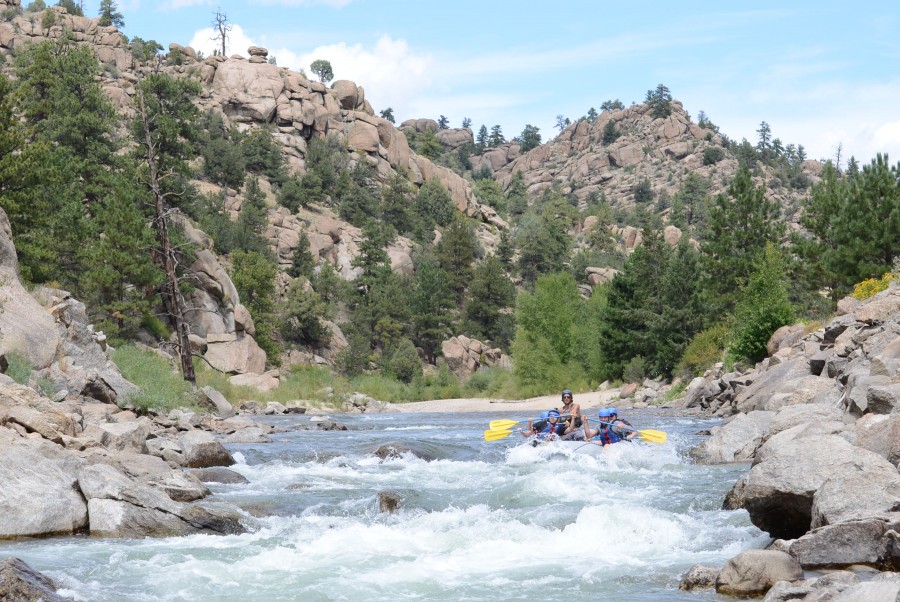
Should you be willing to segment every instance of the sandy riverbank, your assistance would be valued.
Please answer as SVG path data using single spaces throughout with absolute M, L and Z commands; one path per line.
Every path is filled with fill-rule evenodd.
M 545 410 L 561 406 L 561 395 L 550 395 L 520 400 L 507 400 L 483 398 L 473 398 L 451 399 L 389 404 L 388 411 L 397 412 L 436 412 L 440 413 L 453 412 L 474 412 L 513 411 L 520 410 L 528 412 Z M 580 393 L 575 393 L 574 398 L 584 411 L 620 403 L 624 407 L 629 407 L 630 403 L 619 401 L 619 388 L 609 390 Z

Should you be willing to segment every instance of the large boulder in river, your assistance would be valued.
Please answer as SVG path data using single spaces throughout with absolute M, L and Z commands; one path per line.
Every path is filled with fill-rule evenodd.
M 763 436 L 773 419 L 774 413 L 763 411 L 753 411 L 747 414 L 738 414 L 726 424 L 712 429 L 710 438 L 691 451 L 691 456 L 700 464 L 711 464 L 737 462 L 743 462 L 751 460 L 757 448 L 763 440 Z
M 883 486 L 890 470 L 897 471 L 887 461 L 873 453 L 854 447 L 844 439 L 833 434 L 796 438 L 785 437 L 787 431 L 767 441 L 758 452 L 756 465 L 736 483 L 726 499 L 726 508 L 732 509 L 740 507 L 747 509 L 753 524 L 777 538 L 789 539 L 801 536 L 810 529 L 813 519 L 814 500 L 816 493 L 829 478 L 848 478 L 855 473 L 881 475 L 874 487 Z
M 234 464 L 235 460 L 219 441 L 210 433 L 198 430 L 192 430 L 187 432 L 180 437 L 180 442 L 186 461 L 186 466 L 192 468 L 205 468 L 215 466 L 229 466 Z

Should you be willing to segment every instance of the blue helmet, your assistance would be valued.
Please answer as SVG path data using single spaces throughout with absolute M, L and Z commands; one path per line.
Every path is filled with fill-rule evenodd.
M 608 418 L 612 415 L 610 409 L 601 409 L 598 413 L 598 417 L 602 419 L 604 418 Z
M 609 414 L 612 415 L 618 415 L 617 409 L 615 408 L 608 408 Z
M 542 411 L 540 417 L 542 419 L 547 419 L 549 416 L 549 411 Z
M 548 412 L 548 418 L 554 418 L 552 417 L 558 418 L 560 417 L 560 413 L 558 410 L 554 409 Z

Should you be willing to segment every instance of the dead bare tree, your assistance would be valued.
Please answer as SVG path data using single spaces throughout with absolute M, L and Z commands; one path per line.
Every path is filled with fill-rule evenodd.
M 214 13 L 214 18 L 212 22 L 215 34 L 211 39 L 221 45 L 221 55 L 226 57 L 227 42 L 233 27 L 228 21 L 227 15 L 223 11 L 220 6 Z

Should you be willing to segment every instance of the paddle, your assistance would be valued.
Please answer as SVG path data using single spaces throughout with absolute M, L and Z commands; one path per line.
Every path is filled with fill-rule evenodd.
M 665 443 L 667 439 L 667 435 L 665 432 L 657 430 L 647 429 L 640 430 L 629 427 L 625 425 L 619 425 L 619 427 L 626 430 L 635 431 L 640 439 L 646 441 L 660 444 Z M 587 419 L 591 422 L 605 424 L 608 426 L 613 426 L 613 423 L 611 423 L 594 419 Z
M 494 420 L 489 423 L 489 430 L 501 430 L 510 429 L 514 427 L 518 424 L 532 420 L 532 421 L 545 420 L 544 418 L 529 418 L 531 419 L 513 420 L 506 419 Z M 570 415 L 561 415 L 560 420 L 570 417 Z
M 506 437 L 512 434 L 513 430 L 493 430 L 489 429 L 484 431 L 484 437 L 485 441 L 495 441 Z

